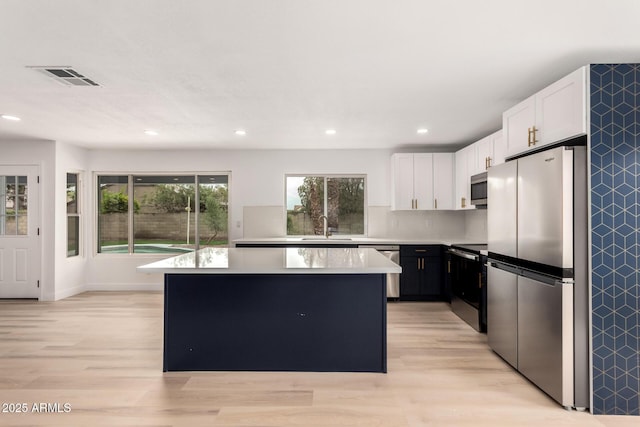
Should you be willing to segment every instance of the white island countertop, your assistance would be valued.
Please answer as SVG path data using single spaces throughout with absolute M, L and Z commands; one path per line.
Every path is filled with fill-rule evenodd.
M 290 247 L 288 248 L 205 248 L 198 251 L 184 254 L 137 267 L 137 272 L 175 274 L 363 274 L 401 273 L 401 267 L 374 249 L 366 248 L 304 248 Z

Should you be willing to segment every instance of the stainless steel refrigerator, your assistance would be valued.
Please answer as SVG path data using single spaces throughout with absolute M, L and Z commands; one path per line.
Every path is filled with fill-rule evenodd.
M 500 356 L 564 407 L 581 409 L 589 407 L 588 332 L 587 172 L 586 151 L 585 146 L 561 146 L 515 159 L 488 169 L 488 240 L 489 262 L 487 284 L 487 329 L 489 346 Z

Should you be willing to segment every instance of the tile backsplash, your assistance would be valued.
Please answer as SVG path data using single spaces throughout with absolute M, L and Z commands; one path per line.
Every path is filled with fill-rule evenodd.
M 413 239 L 486 242 L 487 235 L 486 210 L 468 211 L 391 211 L 390 206 L 369 206 L 368 211 L 368 237 L 383 238 Z M 280 237 L 285 236 L 284 206 L 245 206 L 243 211 L 244 233 L 244 238 L 257 238 Z

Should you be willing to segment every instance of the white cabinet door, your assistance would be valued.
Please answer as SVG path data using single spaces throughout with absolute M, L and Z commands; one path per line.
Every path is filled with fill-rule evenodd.
M 545 145 L 586 133 L 586 67 L 582 67 L 536 94 L 536 131 L 537 146 Z
M 433 154 L 429 153 L 415 153 L 413 160 L 414 186 L 415 209 L 420 210 L 429 210 L 434 208 L 433 203 Z
M 531 96 L 524 101 L 511 108 L 503 113 L 503 134 L 507 157 L 508 156 L 516 155 L 529 149 L 529 131 L 535 124 L 535 96 Z
M 475 151 L 476 147 L 472 144 L 460 150 L 455 153 L 455 190 L 454 209 L 458 210 L 475 209 L 475 206 L 470 204 L 470 170 L 474 167 L 475 161 Z
M 470 175 L 473 175 L 484 172 L 488 169 L 490 162 L 494 158 L 493 135 L 490 135 L 474 143 L 476 146 L 476 157 L 474 165 L 474 169 Z
M 450 210 L 454 209 L 454 153 L 433 153 L 433 185 L 434 209 L 445 210 Z
M 582 67 L 554 83 L 503 113 L 503 134 L 507 157 L 519 154 L 532 149 L 580 135 L 586 134 L 586 95 L 587 91 L 586 82 L 586 67 Z
M 503 136 L 503 131 L 499 130 L 493 134 L 493 157 L 490 163 L 490 166 L 495 166 L 501 164 L 505 162 L 506 154 L 506 148 Z
M 412 210 L 414 207 L 414 155 L 409 153 L 398 153 L 392 155 L 392 210 Z

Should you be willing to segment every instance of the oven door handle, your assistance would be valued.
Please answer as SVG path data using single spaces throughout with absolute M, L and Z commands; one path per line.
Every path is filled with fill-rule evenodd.
M 465 252 L 453 248 L 449 248 L 447 253 L 467 259 L 475 261 L 479 261 L 479 256 L 474 254 L 472 254 Z

